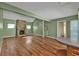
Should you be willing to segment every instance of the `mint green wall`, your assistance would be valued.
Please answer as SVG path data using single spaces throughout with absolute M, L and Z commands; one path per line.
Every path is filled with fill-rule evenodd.
M 48 24 L 48 36 L 55 37 L 57 36 L 57 21 L 50 21 Z
M 33 34 L 43 35 L 43 21 L 38 19 L 36 19 L 33 23 Z M 36 28 L 35 29 L 35 27 L 36 27 Z
M 48 36 L 56 37 L 57 35 L 57 21 L 60 21 L 65 20 L 67 23 L 67 34 L 69 38 L 70 36 L 70 21 L 73 20 L 78 20 L 78 15 L 74 15 L 74 16 L 65 17 L 53 20 L 52 20 L 45 24 L 48 24 Z
M 70 21 L 74 20 L 78 20 L 78 16 L 76 15 L 72 15 L 74 16 L 65 17 L 57 19 L 56 19 L 49 21 L 45 21 L 44 24 L 45 28 L 44 26 L 44 32 L 45 36 L 57 37 L 57 21 L 60 21 L 65 20 L 67 23 L 67 37 L 70 37 Z M 38 34 L 43 35 L 43 24 L 42 20 L 40 20 L 36 19 L 33 23 L 33 34 Z M 37 28 L 35 31 L 34 26 L 38 27 Z
M 0 8 L 4 9 L 5 10 L 11 11 L 19 14 L 22 14 L 22 15 L 29 16 L 29 17 L 38 18 L 38 19 L 44 19 L 38 16 L 39 16 L 30 12 L 21 9 L 17 7 L 1 2 L 0 2 Z M 7 23 L 10 23 L 11 22 L 11 23 L 16 23 L 14 21 L 11 21 L 11 20 L 6 20 L 4 19 L 4 27 L 5 29 L 4 29 L 4 36 L 8 35 L 7 36 L 13 36 L 15 34 L 15 30 L 14 29 L 6 29 L 7 26 Z M 32 26 L 33 24 L 30 24 L 32 26 L 31 30 L 26 30 L 28 34 L 32 34 L 33 33 L 33 26 Z M 41 28 L 39 29 L 40 31 L 39 32 L 37 31 L 36 32 L 38 32 L 39 34 L 42 34 L 42 31 Z M 9 32 L 9 31 L 14 30 L 12 32 Z M 39 26 L 43 27 L 40 24 Z M 9 33 L 7 33 L 8 31 Z M 34 33 L 36 33 L 34 32 Z M 12 33 L 13 33 L 13 34 Z
M 0 47 L 2 43 L 3 33 L 3 21 L 2 16 L 3 18 L 3 12 L 2 11 L 4 10 L 0 9 Z
M 67 37 L 70 37 L 70 23 L 71 19 L 70 21 L 66 21 L 67 24 L 66 25 L 67 28 L 66 29 Z
M 15 28 L 11 29 L 8 29 L 7 23 L 8 24 L 15 24 L 15 27 L 16 25 L 16 20 L 7 19 L 3 19 L 4 23 L 3 21 L 3 25 L 4 31 L 3 30 L 4 35 L 2 36 L 15 36 L 16 34 L 16 27 Z M 26 27 L 26 34 L 31 35 L 33 33 L 32 24 L 31 22 L 27 22 L 26 25 L 31 25 L 31 29 L 27 29 Z
M 3 16 L 2 11 L 2 9 L 0 9 L 0 39 L 3 35 L 3 21 L 2 16 L 3 18 L 2 14 Z
M 44 29 L 45 33 L 44 31 L 45 36 L 49 36 L 56 37 L 57 33 L 57 21 L 48 21 L 50 22 L 45 21 L 44 24 Z
M 10 28 L 12 29 L 8 28 L 8 24 L 15 24 L 16 26 L 16 21 L 14 20 L 7 19 L 3 19 L 4 22 L 3 23 L 4 32 L 4 36 L 15 36 L 16 32 L 16 27 L 14 28 Z
M 4 36 L 15 36 L 16 34 L 16 27 L 12 29 L 8 29 L 7 26 L 7 24 L 15 24 L 16 26 L 16 20 L 6 19 L 4 19 L 4 27 L 3 25 L 4 29 Z M 31 29 L 27 29 L 26 27 L 26 34 L 30 35 L 31 33 L 32 35 L 32 28 Z M 27 22 L 26 25 L 31 25 L 32 26 L 32 23 L 31 22 Z
M 72 20 L 77 20 L 78 18 L 78 16 L 76 15 L 73 16 L 65 17 L 57 19 L 53 19 L 53 20 L 45 23 L 47 28 L 48 28 L 48 30 L 47 32 L 45 28 L 45 35 L 52 36 L 52 37 L 56 37 L 57 35 L 57 21 L 66 20 L 68 24 L 67 25 L 68 29 L 67 30 L 68 37 L 70 34 L 69 35 L 70 31 L 69 26 L 70 25 L 69 21 Z M 27 11 L 25 11 L 19 8 L 15 7 L 11 5 L 9 5 L 5 3 L 0 2 L 2 3 L 0 3 L 0 8 L 2 8 L 6 10 L 10 10 L 10 11 L 14 12 L 24 15 L 28 16 L 27 15 L 32 17 L 42 19 L 40 17 L 34 14 Z M 43 25 L 42 20 L 40 20 L 36 19 L 33 23 L 32 25 L 33 25 L 32 29 L 30 30 L 27 31 L 30 33 L 32 32 L 30 31 L 33 30 L 32 31 L 34 34 L 38 34 L 42 35 L 43 33 Z M 8 35 L 13 36 L 15 33 L 15 29 L 9 29 L 5 28 L 8 26 L 5 24 L 10 23 L 14 23 L 15 25 L 15 21 L 9 20 L 4 19 L 4 35 L 5 37 L 6 35 L 10 36 Z M 2 17 L 2 9 L 0 9 L 0 22 L 3 22 Z M 3 36 L 3 31 L 1 28 L 0 31 L 1 34 L 2 33 L 1 35 L 0 33 L 0 38 L 1 37 Z M 36 25 L 37 29 L 34 28 Z M 48 31 L 48 35 L 47 33 Z M 13 30 L 13 31 L 12 32 L 12 30 Z

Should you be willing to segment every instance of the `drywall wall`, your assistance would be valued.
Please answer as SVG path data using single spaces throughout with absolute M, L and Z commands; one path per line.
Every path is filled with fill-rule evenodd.
M 57 36 L 57 21 L 50 21 L 48 24 L 48 36 L 55 37 Z
M 3 23 L 2 16 L 3 18 L 2 14 L 3 15 L 2 13 L 2 9 L 0 9 L 0 39 L 2 37 L 3 31 Z
M 70 37 L 70 21 L 74 20 L 78 20 L 78 15 L 73 15 L 75 16 L 72 16 L 61 18 L 50 21 L 49 20 L 48 27 L 48 36 L 57 37 L 57 21 L 60 21 L 65 20 L 67 24 L 66 23 L 67 27 L 66 30 L 67 28 L 66 34 L 67 32 L 67 37 Z
M 47 30 L 46 29 L 44 29 L 45 31 L 44 33 L 45 33 L 45 35 L 52 36 L 52 37 L 56 37 L 57 36 L 57 21 L 66 20 L 67 22 L 68 23 L 67 25 L 68 29 L 67 29 L 68 30 L 67 33 L 68 33 L 68 35 L 70 35 L 70 29 L 69 29 L 69 25 L 71 24 L 69 22 L 70 20 L 75 20 L 75 19 L 77 20 L 78 19 L 78 16 L 77 15 L 74 15 L 74 16 L 64 17 L 64 18 L 54 19 L 55 20 L 49 21 L 49 22 L 45 23 L 47 28 Z M 33 34 L 39 34 L 42 35 L 43 34 L 43 23 L 42 20 L 37 19 L 33 22 L 33 24 L 32 24 L 32 29 L 29 31 L 28 32 L 32 31 L 33 32 Z M 16 8 L 16 7 L 9 5 L 8 4 L 0 3 L 0 8 L 6 9 L 5 10 L 9 10 L 13 12 L 14 12 L 25 15 L 29 14 L 30 15 L 30 13 L 24 11 L 24 10 L 21 10 L 19 8 Z M 5 25 L 7 23 L 7 21 L 4 21 L 4 27 L 7 26 Z M 6 37 L 6 33 L 4 33 Z M 12 34 L 13 36 L 15 33 Z M 0 12 L 0 15 L 2 12 Z M 8 34 L 9 35 L 12 33 Z M 1 15 L 0 17 L 2 17 Z M 3 37 L 1 36 L 2 34 L 0 36 Z M 33 14 L 32 15 L 33 16 Z M 2 31 L 0 30 L 2 32 Z M 6 30 L 8 32 L 7 30 Z M 0 21 L 1 21 L 1 20 Z M 11 20 L 10 20 L 11 21 Z M 68 24 L 69 24 L 69 25 Z M 4 31 L 5 31 L 5 30 Z
M 4 36 L 3 34 L 4 38 L 6 36 L 15 36 L 16 34 L 16 24 L 16 20 L 6 19 L 2 19 L 4 20 L 3 25 L 4 23 L 3 27 L 4 31 L 3 30 Z M 26 33 L 26 34 L 30 35 L 28 34 L 32 34 L 32 28 L 32 23 L 30 22 L 26 22 L 26 26 L 27 27 L 28 24 L 29 26 L 30 24 L 31 28 L 29 29 L 26 28 Z M 8 24 L 14 24 L 15 26 L 14 28 L 8 28 Z
M 78 16 L 77 15 L 73 15 L 73 16 L 66 17 L 53 20 L 49 21 L 50 22 L 44 21 L 44 35 L 46 36 L 57 37 L 57 21 L 60 21 L 65 20 L 67 24 L 66 23 L 67 29 L 66 27 L 67 32 L 66 30 L 67 36 L 68 37 L 70 37 L 70 21 L 74 20 L 78 20 Z M 38 34 L 43 35 L 43 21 L 38 19 L 36 19 L 33 23 L 33 34 Z
M 36 35 L 43 35 L 43 21 L 38 19 L 36 19 L 33 23 L 33 34 Z
M 4 23 L 3 21 L 3 30 L 4 28 L 3 35 L 4 37 L 9 36 L 15 36 L 16 34 L 16 21 L 15 20 L 7 19 L 3 19 Z M 12 28 L 8 28 L 9 25 L 10 27 L 10 25 L 7 24 L 14 24 L 14 27 Z M 11 27 L 12 27 L 13 26 L 11 26 Z
M 3 12 L 2 11 L 4 10 L 0 9 L 0 47 L 2 43 L 3 33 L 3 21 L 2 16 L 3 18 Z

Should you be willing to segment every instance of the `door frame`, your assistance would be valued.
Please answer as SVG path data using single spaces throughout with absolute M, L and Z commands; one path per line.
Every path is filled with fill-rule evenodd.
M 59 32 L 58 34 L 59 30 L 58 31 L 59 27 L 58 29 L 59 26 L 59 22 L 64 22 L 64 27 L 65 25 L 64 30 L 64 37 L 67 37 L 67 24 L 66 20 L 60 20 L 62 21 L 57 21 L 57 37 L 59 37 Z

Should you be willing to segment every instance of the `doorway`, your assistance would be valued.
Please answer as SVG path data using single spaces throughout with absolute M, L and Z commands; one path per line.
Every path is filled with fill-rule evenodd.
M 66 30 L 66 21 L 58 21 L 57 24 L 57 37 L 62 37 L 66 38 L 67 37 Z

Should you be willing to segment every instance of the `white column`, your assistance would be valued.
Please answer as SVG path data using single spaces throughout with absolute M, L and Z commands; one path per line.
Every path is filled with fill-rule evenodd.
M 44 19 L 43 21 L 43 39 L 44 37 Z

